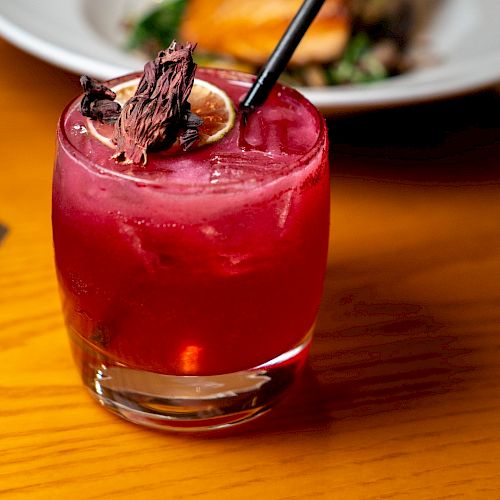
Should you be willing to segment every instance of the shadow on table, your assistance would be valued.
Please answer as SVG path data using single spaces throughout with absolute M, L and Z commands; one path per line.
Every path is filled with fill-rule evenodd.
M 325 431 L 341 419 L 368 418 L 373 415 L 387 413 L 392 414 L 421 405 L 430 406 L 440 404 L 442 396 L 461 388 L 466 382 L 469 373 L 476 369 L 468 360 L 469 350 L 461 344 L 460 339 L 418 305 L 404 303 L 384 302 L 382 298 L 375 302 L 365 301 L 363 289 L 352 295 L 336 296 L 335 289 L 327 284 L 327 295 L 320 316 L 308 367 L 303 377 L 288 398 L 266 417 L 254 424 L 254 430 L 262 432 Z M 330 270 L 328 280 L 334 280 L 334 271 Z M 342 318 L 335 326 L 334 317 Z
M 412 254 L 404 259 L 398 254 L 386 254 L 363 258 L 363 263 L 352 260 L 334 261 L 327 273 L 324 298 L 308 366 L 303 376 L 285 399 L 271 412 L 257 420 L 231 430 L 202 437 L 207 438 L 231 435 L 265 436 L 269 434 L 311 432 L 320 436 L 331 431 L 342 421 L 350 428 L 372 425 L 377 415 L 391 423 L 403 417 L 403 412 L 417 409 L 432 410 L 446 405 L 446 398 L 467 388 L 472 372 L 477 370 L 477 359 L 469 341 L 437 315 L 441 309 L 423 306 L 421 297 L 405 297 L 389 288 L 401 278 L 397 273 L 426 269 L 443 258 L 447 263 L 460 258 L 461 252 L 448 249 L 442 256 L 436 256 L 443 248 L 439 246 L 426 262 L 419 256 L 429 253 L 423 248 L 411 248 Z M 453 184 L 486 183 L 500 181 L 500 171 L 497 159 L 500 151 L 499 97 L 494 93 L 485 93 L 456 100 L 331 120 L 334 177 L 372 178 L 388 182 Z M 409 264 L 417 256 L 418 262 Z
M 419 297 L 405 298 L 386 289 L 399 281 L 398 273 L 407 273 L 443 260 L 445 265 L 462 258 L 462 253 L 441 245 L 432 253 L 423 248 L 411 248 L 412 254 L 404 259 L 399 255 L 379 255 L 373 262 L 363 261 L 364 276 L 357 261 L 334 262 L 327 274 L 324 298 L 308 368 L 303 378 L 289 397 L 255 427 L 261 430 L 319 430 L 329 428 L 333 422 L 384 413 L 394 413 L 421 405 L 429 406 L 442 404 L 446 394 L 461 390 L 476 367 L 469 343 L 442 318 L 433 316 L 441 310 L 423 306 Z M 389 182 L 446 184 L 495 183 L 500 180 L 498 157 L 500 153 L 500 95 L 492 91 L 453 100 L 329 120 L 333 155 L 332 172 L 334 176 L 369 178 Z M 412 258 L 417 259 L 414 270 L 409 268 Z M 386 270 L 377 275 L 377 268 Z M 427 263 L 422 256 L 429 254 Z M 459 311 L 451 310 L 452 317 Z
M 401 257 L 397 255 L 380 255 L 372 262 L 363 262 L 368 275 L 359 276 L 359 262 L 334 262 L 327 274 L 324 299 L 308 367 L 304 376 L 286 399 L 265 417 L 240 429 L 244 432 L 267 433 L 305 431 L 322 433 L 344 419 L 353 427 L 357 418 L 368 426 L 372 415 L 385 414 L 390 420 L 404 410 L 439 407 L 446 404 L 446 396 L 463 390 L 477 367 L 473 346 L 442 318 L 435 316 L 441 309 L 425 307 L 418 298 L 406 298 L 386 290 L 385 285 L 399 281 L 396 268 L 390 276 L 377 274 L 376 268 L 390 270 Z M 480 184 L 500 181 L 498 158 L 500 154 L 500 96 L 493 91 L 453 100 L 330 120 L 333 153 L 332 172 L 334 177 L 372 178 L 378 181 L 399 182 L 411 184 Z M 416 266 L 433 264 L 444 258 L 448 264 L 462 255 L 447 249 L 442 257 L 431 255 L 428 262 L 420 261 Z M 405 259 L 401 272 L 407 272 L 410 260 L 426 253 L 425 248 L 413 248 L 413 254 Z

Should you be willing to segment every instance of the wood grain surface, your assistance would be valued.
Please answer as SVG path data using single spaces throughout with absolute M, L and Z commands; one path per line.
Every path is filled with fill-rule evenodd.
M 500 491 L 500 98 L 494 91 L 440 103 L 330 120 L 332 147 L 332 212 L 331 247 L 325 291 L 317 332 L 307 372 L 287 398 L 267 416 L 235 431 L 196 436 L 153 432 L 125 422 L 98 407 L 82 388 L 70 355 L 60 310 L 51 245 L 50 194 L 56 120 L 66 102 L 78 92 L 78 78 L 29 56 L 0 41 L 0 166 L 0 222 L 10 228 L 0 246 L 0 497 L 48 499 L 138 498 L 167 499 L 499 499 Z

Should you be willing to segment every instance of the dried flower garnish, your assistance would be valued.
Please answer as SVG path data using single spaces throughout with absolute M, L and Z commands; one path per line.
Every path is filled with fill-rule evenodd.
M 120 104 L 114 101 L 116 94 L 109 88 L 86 75 L 82 75 L 80 79 L 81 85 L 84 91 L 84 95 L 81 102 L 81 111 L 82 115 L 104 123 L 114 123 L 119 117 L 121 110 Z
M 174 41 L 166 50 L 160 51 L 155 60 L 146 63 L 143 75 L 138 85 L 135 95 L 125 104 L 115 125 L 115 134 L 113 140 L 118 148 L 114 158 L 125 163 L 146 163 L 148 149 L 170 148 L 178 138 L 183 149 L 187 150 L 198 138 L 198 128 L 203 121 L 191 112 L 188 100 L 193 84 L 196 67 L 191 54 L 196 46 L 190 43 L 183 45 Z

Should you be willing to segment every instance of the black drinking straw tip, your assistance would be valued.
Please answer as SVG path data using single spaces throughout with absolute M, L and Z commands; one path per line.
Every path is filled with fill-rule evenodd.
M 300 8 L 293 19 L 268 60 L 259 73 L 254 83 L 245 97 L 240 104 L 239 108 L 243 115 L 244 124 L 250 112 L 265 102 L 271 90 L 288 63 L 300 41 L 319 11 L 325 0 L 304 0 Z

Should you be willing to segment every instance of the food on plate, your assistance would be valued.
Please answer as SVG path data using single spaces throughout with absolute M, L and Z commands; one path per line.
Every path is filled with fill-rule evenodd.
M 296 85 L 319 86 L 377 81 L 404 71 L 408 65 L 405 53 L 411 34 L 413 7 L 410 0 L 326 0 L 317 17 L 302 40 L 282 78 L 285 82 Z M 172 39 L 197 41 L 198 63 L 205 66 L 231 68 L 256 73 L 265 62 L 301 4 L 301 0 L 164 0 L 141 19 L 132 23 L 129 45 L 131 49 L 139 49 L 150 54 L 169 44 Z

